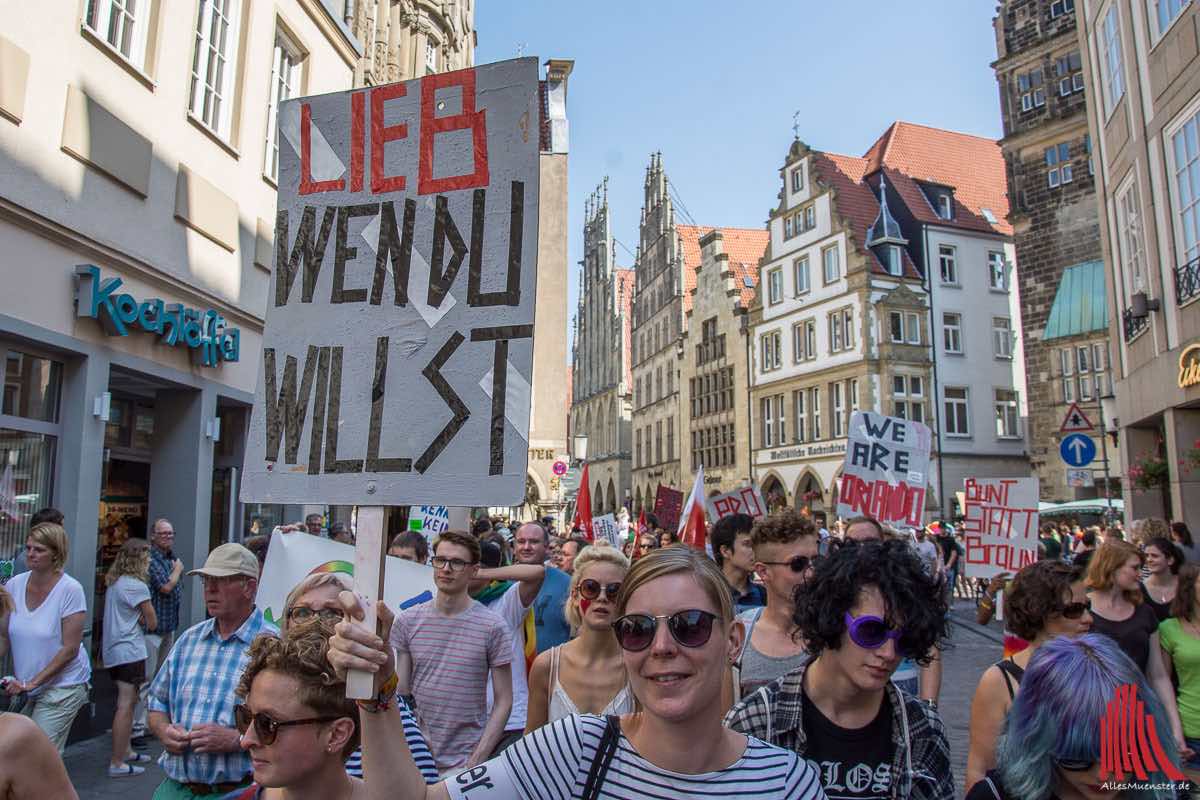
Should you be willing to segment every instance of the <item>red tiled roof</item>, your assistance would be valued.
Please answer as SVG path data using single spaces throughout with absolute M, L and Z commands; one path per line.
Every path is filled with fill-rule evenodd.
M 867 256 L 873 271 L 880 274 L 889 274 L 871 251 L 866 248 L 867 232 L 879 214 L 879 204 L 872 190 L 863 179 L 869 170 L 869 160 L 850 156 L 819 152 L 812 155 L 812 167 L 820 178 L 836 192 L 835 208 L 851 228 L 851 235 L 857 250 Z M 903 250 L 904 273 L 909 277 L 920 278 L 920 273 L 908 254 L 907 250 Z
M 680 225 L 676 225 L 676 230 L 683 247 L 684 265 L 683 297 L 685 315 L 692 307 L 692 292 L 696 286 L 696 272 L 701 260 L 700 238 L 714 229 L 722 232 L 724 252 L 728 255 L 731 264 L 748 263 L 757 274 L 757 266 L 765 251 L 769 240 L 769 232 L 765 229 Z M 743 283 L 742 303 L 748 307 L 754 296 L 754 289 L 749 289 L 749 300 L 746 300 L 746 290 Z
M 624 345 L 624 380 L 628 391 L 632 392 L 633 381 L 632 376 L 632 304 L 635 282 L 635 270 L 618 268 L 615 271 L 615 289 L 617 294 L 618 312 L 623 315 L 623 331 L 622 338 Z
M 895 180 L 896 188 L 919 221 L 1011 235 L 1013 230 L 1007 219 L 1009 211 L 1005 166 L 1000 147 L 996 140 L 901 121 L 897 121 L 869 148 L 863 159 L 871 173 L 884 167 L 889 180 Z M 938 217 L 914 181 L 925 181 L 949 186 L 954 189 L 955 202 L 954 219 L 946 222 Z M 981 211 L 988 208 L 997 220 L 994 224 L 987 221 Z
M 748 309 L 753 305 L 758 281 L 758 262 L 749 263 L 731 261 L 730 265 L 739 291 L 739 306 Z

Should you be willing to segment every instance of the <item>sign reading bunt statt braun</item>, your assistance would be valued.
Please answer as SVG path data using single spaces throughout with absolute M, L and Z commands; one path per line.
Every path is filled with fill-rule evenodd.
M 278 212 L 260 372 L 245 461 L 242 500 L 255 502 L 384 505 L 459 502 L 481 505 L 510 505 L 524 497 L 529 438 L 539 196 L 539 92 L 537 59 L 525 58 L 354 91 L 289 100 L 281 104 Z

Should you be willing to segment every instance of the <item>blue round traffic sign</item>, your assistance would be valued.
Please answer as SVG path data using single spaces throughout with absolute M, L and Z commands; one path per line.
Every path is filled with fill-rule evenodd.
M 1064 462 L 1070 467 L 1082 467 L 1091 463 L 1096 455 L 1096 446 L 1094 442 L 1089 436 L 1079 433 L 1072 433 L 1062 439 L 1060 446 L 1060 455 Z

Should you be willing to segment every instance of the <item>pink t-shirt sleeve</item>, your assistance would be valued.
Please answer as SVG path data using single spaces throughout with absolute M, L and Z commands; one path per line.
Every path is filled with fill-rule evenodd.
M 396 650 L 406 653 L 410 652 L 409 642 L 410 630 L 408 623 L 410 616 L 407 612 L 402 612 L 395 617 L 389 636 L 389 642 Z
M 513 649 L 512 636 L 506 623 L 498 615 L 491 613 L 491 632 L 489 637 L 488 656 L 489 666 L 494 667 L 512 663 L 513 657 Z

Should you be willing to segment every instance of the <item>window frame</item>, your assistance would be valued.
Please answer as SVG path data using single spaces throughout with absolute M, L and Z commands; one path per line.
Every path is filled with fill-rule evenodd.
M 278 110 L 280 102 L 302 94 L 304 52 L 277 23 L 273 50 L 270 83 L 268 90 L 268 110 L 263 169 L 263 175 L 275 184 L 278 180 L 278 154 L 279 150 L 278 127 Z M 286 59 L 289 64 L 290 80 L 281 80 L 280 71 Z M 281 90 L 285 85 L 289 91 L 286 97 L 280 97 Z
M 1021 439 L 1021 425 L 1019 403 L 1019 393 L 1014 389 L 996 387 L 993 392 L 994 410 L 997 425 L 996 430 L 997 439 Z M 1007 416 L 1009 410 L 1012 414 L 1013 431 L 1009 432 L 1001 432 L 1000 425 L 1002 420 L 1007 423 Z M 1006 398 L 1002 400 L 1000 396 L 1002 393 L 1011 395 L 1011 398 Z
M 831 438 L 844 438 L 846 429 L 845 408 L 845 387 L 841 381 L 834 381 L 830 384 L 831 406 Z
M 243 5 L 241 0 L 199 0 L 193 40 L 193 58 L 190 74 L 188 98 L 188 113 L 190 118 L 228 145 L 232 146 L 233 119 L 236 107 L 237 74 Z M 217 99 L 215 126 L 208 117 L 209 83 L 213 46 L 213 4 L 225 2 L 226 29 L 223 37 L 227 44 L 227 52 L 218 55 L 224 60 L 224 69 L 219 76 L 220 87 L 211 87 Z M 204 70 L 197 73 L 202 61 Z M 203 51 L 205 58 L 200 58 Z
M 783 276 L 781 267 L 774 267 L 768 271 L 768 305 L 777 305 L 781 303 L 783 299 Z
M 153 14 L 153 3 L 149 0 L 143 0 L 142 4 L 131 13 L 128 10 L 129 0 L 93 0 L 85 4 L 82 26 L 114 55 L 121 59 L 143 75 L 146 75 L 149 38 L 149 19 Z M 122 12 L 132 17 L 133 22 L 130 34 L 130 54 L 124 53 L 119 45 L 109 40 L 109 31 L 112 27 L 112 18 L 114 7 L 119 1 Z
M 989 289 L 994 292 L 1001 293 L 1010 293 L 1009 265 L 1004 251 L 989 250 L 987 255 L 989 271 Z M 998 276 L 1000 281 L 999 285 L 995 282 Z
M 811 277 L 810 260 L 808 254 L 802 254 L 793 260 L 794 297 L 799 297 L 811 291 Z M 801 282 L 799 277 L 803 274 L 804 280 L 803 279 L 804 289 L 800 288 Z
M 821 249 L 822 269 L 823 281 L 824 285 L 830 285 L 836 282 L 842 278 L 839 250 L 839 246 L 836 242 Z M 835 273 L 831 279 L 830 276 L 829 267 L 830 263 L 830 255 L 832 255 Z
M 1010 317 L 992 316 L 992 323 L 993 353 L 996 359 L 1009 360 L 1014 359 L 1014 346 L 1012 321 Z M 1003 325 L 998 325 L 997 322 L 1003 322 Z M 1002 341 L 1004 345 L 1000 346 Z
M 808 433 L 808 414 L 805 400 L 808 389 L 799 389 L 792 392 L 793 398 L 793 409 L 795 417 L 794 436 L 795 443 L 803 443 L 807 441 Z
M 1100 72 L 1105 121 L 1109 120 L 1127 91 L 1124 69 L 1123 43 L 1121 40 L 1122 28 L 1118 3 L 1113 0 L 1099 18 L 1097 49 L 1100 56 Z
M 1191 0 L 1181 0 L 1177 9 L 1163 27 L 1158 11 L 1164 0 L 1148 0 L 1147 5 L 1147 16 L 1151 29 L 1151 49 L 1159 43 L 1184 14 Z M 1169 4 L 1171 0 L 1164 1 Z
M 943 387 L 943 410 L 946 422 L 945 427 L 946 436 L 952 438 L 971 438 L 970 409 L 970 386 L 947 385 Z M 958 430 L 958 415 L 960 411 L 964 430 Z M 951 397 L 949 392 L 962 392 L 961 397 Z
M 941 279 L 941 284 L 945 286 L 961 286 L 957 268 L 957 246 L 939 243 L 938 249 L 939 275 Z
M 792 193 L 797 193 L 803 190 L 803 165 L 801 164 L 791 171 L 791 179 Z
M 943 311 L 942 315 L 943 341 L 943 350 L 946 354 L 963 355 L 963 340 L 962 317 L 961 312 L 951 311 Z M 948 338 L 952 331 L 957 347 L 951 348 Z M 955 317 L 956 321 L 953 325 L 948 321 L 947 317 Z
M 1200 163 L 1200 143 L 1194 153 L 1187 152 L 1189 127 L 1192 141 L 1200 142 L 1200 103 L 1193 101 L 1178 118 L 1178 121 L 1164 129 L 1166 155 L 1167 159 L 1172 228 L 1177 262 L 1186 263 L 1200 255 L 1200 186 L 1193 189 L 1186 208 L 1182 206 L 1183 196 L 1180 190 L 1182 176 L 1190 175 L 1192 166 Z M 1195 240 L 1189 244 L 1187 239 L 1188 220 Z M 1180 164 L 1180 146 L 1181 142 L 1186 163 Z
M 823 433 L 821 423 L 821 402 L 820 404 L 821 391 L 820 387 L 813 387 L 809 389 L 810 395 L 809 412 L 811 427 L 811 434 L 810 441 L 814 442 L 819 441 L 823 438 Z

